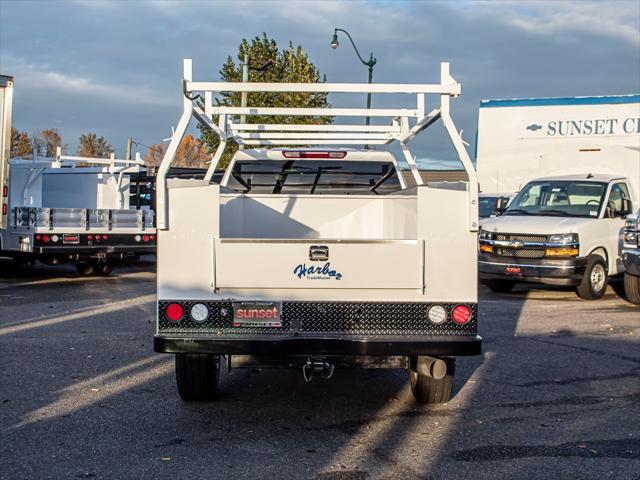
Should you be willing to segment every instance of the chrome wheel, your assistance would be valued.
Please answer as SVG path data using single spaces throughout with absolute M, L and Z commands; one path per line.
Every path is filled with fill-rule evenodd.
M 595 292 L 599 292 L 604 288 L 606 279 L 606 273 L 603 266 L 600 264 L 595 264 L 591 272 L 590 281 L 592 288 Z

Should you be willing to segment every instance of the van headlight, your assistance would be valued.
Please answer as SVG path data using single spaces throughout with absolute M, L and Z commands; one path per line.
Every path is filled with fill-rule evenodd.
M 494 238 L 494 233 L 486 230 L 480 229 L 479 235 L 479 239 L 482 240 L 490 240 Z
M 578 244 L 579 240 L 578 234 L 574 233 L 566 233 L 564 234 L 554 234 L 549 236 L 548 240 L 548 244 L 553 245 L 561 245 Z
M 639 216 L 629 216 L 625 223 L 623 239 L 624 239 L 624 248 L 638 248 L 640 245 L 640 234 L 638 230 L 639 224 Z

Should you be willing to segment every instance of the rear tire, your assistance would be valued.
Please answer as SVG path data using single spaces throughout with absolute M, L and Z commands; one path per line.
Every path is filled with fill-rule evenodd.
M 624 287 L 626 298 L 629 302 L 640 306 L 640 276 L 632 275 L 628 273 L 624 273 Z
M 217 398 L 220 373 L 220 357 L 216 355 L 195 353 L 191 354 L 180 353 L 175 355 L 175 367 L 178 392 L 181 398 L 185 401 L 203 401 L 212 400 Z
M 484 285 L 485 285 L 492 291 L 498 293 L 509 293 L 514 287 L 516 282 L 509 280 L 491 279 L 483 281 Z
M 97 275 L 103 276 L 107 276 L 111 274 L 113 270 L 113 264 L 110 262 L 100 262 L 95 265 L 94 270 Z
M 447 374 L 442 379 L 438 380 L 432 378 L 418 373 L 410 369 L 410 379 L 411 389 L 415 399 L 418 403 L 429 404 L 439 404 L 448 402 L 450 400 L 453 388 L 455 373 L 455 359 L 443 359 L 447 364 Z
M 75 264 L 77 270 L 80 275 L 87 276 L 92 275 L 94 272 L 94 265 L 90 263 L 84 262 L 79 262 Z
M 588 255 L 587 262 L 582 280 L 576 288 L 577 295 L 581 298 L 587 300 L 595 300 L 600 298 L 605 294 L 608 283 L 608 279 L 607 266 L 605 260 L 599 255 Z

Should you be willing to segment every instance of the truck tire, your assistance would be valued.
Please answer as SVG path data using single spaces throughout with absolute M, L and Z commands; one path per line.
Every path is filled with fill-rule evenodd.
M 444 359 L 447 364 L 447 373 L 444 378 L 438 380 L 418 373 L 410 369 L 410 378 L 411 390 L 415 399 L 418 403 L 429 404 L 439 404 L 448 402 L 451 397 L 455 374 L 455 359 Z
M 175 366 L 177 387 L 180 397 L 185 401 L 203 401 L 212 400 L 216 398 L 218 390 L 220 367 L 220 359 L 218 355 L 194 353 L 195 354 L 179 353 L 175 355 Z
M 87 276 L 92 275 L 94 272 L 94 264 L 86 262 L 77 262 L 75 265 L 77 270 L 80 275 Z
M 482 281 L 491 291 L 498 293 L 509 293 L 514 287 L 516 282 L 509 280 L 492 279 Z
M 606 291 L 608 283 L 607 265 L 604 259 L 599 255 L 588 255 L 587 262 L 582 280 L 576 288 L 577 295 L 581 298 L 587 300 L 595 300 L 601 298 Z
M 624 289 L 627 300 L 631 303 L 638 305 L 640 305 L 640 276 L 632 275 L 628 273 L 624 273 Z
M 113 263 L 109 262 L 100 262 L 94 265 L 94 272 L 98 275 L 103 276 L 107 276 L 111 274 L 113 270 Z

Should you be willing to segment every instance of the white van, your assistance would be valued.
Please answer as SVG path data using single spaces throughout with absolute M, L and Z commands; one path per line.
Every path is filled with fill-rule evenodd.
M 600 298 L 605 293 L 609 276 L 623 273 L 622 251 L 625 217 L 640 205 L 640 95 L 485 101 L 481 103 L 478 134 L 477 163 L 481 190 L 507 194 L 518 193 L 500 217 L 484 220 L 480 234 L 479 272 L 481 280 L 494 291 L 507 292 L 518 282 L 531 282 L 555 285 L 575 285 L 579 296 L 586 299 Z

